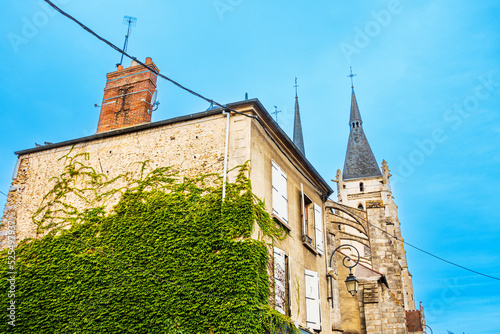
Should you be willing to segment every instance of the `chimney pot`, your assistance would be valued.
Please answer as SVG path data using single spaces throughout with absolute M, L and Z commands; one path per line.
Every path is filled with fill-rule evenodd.
M 152 58 L 151 57 L 147 57 L 146 60 L 146 62 L 144 63 L 148 64 L 152 63 Z
M 119 71 L 123 69 L 123 67 L 120 63 L 120 65 L 118 65 L 117 70 Z
M 131 64 L 131 68 L 133 66 L 137 66 L 138 64 L 134 59 Z

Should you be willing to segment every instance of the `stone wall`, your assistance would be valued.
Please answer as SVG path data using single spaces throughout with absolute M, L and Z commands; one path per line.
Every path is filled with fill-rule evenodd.
M 178 171 L 180 176 L 196 176 L 200 174 L 215 173 L 221 174 L 223 169 L 225 134 L 225 119 L 221 114 L 206 118 L 162 126 L 141 131 L 99 139 L 70 146 L 51 149 L 20 156 L 19 170 L 9 192 L 3 218 L 4 222 L 15 221 L 17 226 L 16 234 L 18 240 L 31 237 L 36 237 L 36 227 L 33 223 L 32 216 L 37 209 L 43 198 L 56 183 L 51 179 L 57 177 L 63 173 L 66 162 L 62 157 L 71 151 L 71 156 L 81 153 L 88 153 L 89 159 L 80 158 L 84 164 L 105 175 L 110 179 L 128 172 L 133 172 L 137 177 L 141 167 L 139 162 L 148 160 L 148 172 L 157 167 L 172 166 L 174 171 Z M 76 199 L 68 199 L 80 209 L 84 204 Z M 125 185 L 125 180 L 117 180 L 116 187 Z M 108 208 L 115 204 L 117 199 L 113 200 L 108 204 Z M 1 229 L 5 229 L 7 224 L 3 224 Z

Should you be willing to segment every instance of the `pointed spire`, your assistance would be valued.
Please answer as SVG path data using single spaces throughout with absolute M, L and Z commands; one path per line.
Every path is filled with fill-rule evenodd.
M 352 80 L 355 75 L 352 74 L 352 67 L 351 70 L 351 74 L 347 77 L 351 77 L 351 85 L 352 91 L 350 117 L 349 126 L 350 124 L 350 131 L 343 173 L 343 180 L 355 179 L 382 176 L 382 174 L 363 130 L 362 121 L 354 91 L 353 81 Z
M 358 75 L 352 73 L 352 67 L 350 67 L 350 75 L 347 76 L 350 77 L 351 81 L 351 87 L 352 91 L 351 104 L 350 119 L 349 123 L 352 128 L 355 124 L 355 122 L 359 122 L 359 124 L 362 124 L 362 122 L 357 102 L 354 90 L 353 77 Z
M 358 122 L 361 126 L 362 122 L 362 121 L 358 106 L 357 101 L 354 90 L 352 92 L 351 102 L 350 117 L 349 123 L 351 127 L 353 127 L 353 123 Z
M 293 141 L 297 148 L 305 155 L 305 151 L 304 146 L 302 131 L 300 116 L 297 89 L 299 87 L 297 83 L 297 78 L 295 78 L 295 90 L 296 94 L 295 99 L 295 115 L 294 124 Z

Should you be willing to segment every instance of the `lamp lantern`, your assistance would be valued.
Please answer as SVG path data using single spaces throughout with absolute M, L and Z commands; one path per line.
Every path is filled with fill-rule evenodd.
M 337 247 L 332 253 L 330 258 L 329 265 L 327 272 L 327 278 L 329 278 L 331 295 L 327 298 L 331 301 L 332 309 L 334 306 L 334 302 L 333 297 L 334 293 L 333 288 L 333 282 L 334 276 L 336 280 L 336 275 L 334 272 L 332 265 L 333 256 L 339 249 L 343 247 L 347 247 L 351 248 L 355 250 L 357 254 L 357 260 L 354 262 L 348 255 L 344 255 L 342 262 L 343 265 L 350 270 L 350 274 L 345 280 L 347 291 L 353 296 L 355 296 L 358 290 L 358 285 L 359 283 L 356 278 L 352 273 L 352 269 L 359 263 L 360 259 L 360 255 L 358 250 L 352 245 L 345 244 Z M 354 264 L 346 264 L 346 260 L 349 263 L 352 261 Z
M 355 296 L 358 290 L 358 282 L 355 276 L 351 272 L 345 281 L 347 289 L 348 292 L 353 296 Z

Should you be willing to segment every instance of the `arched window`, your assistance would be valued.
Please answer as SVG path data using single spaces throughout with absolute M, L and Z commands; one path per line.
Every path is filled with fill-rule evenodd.
M 360 192 L 364 192 L 364 183 L 362 182 L 361 181 L 359 185 L 360 189 Z
M 358 209 L 363 210 L 364 210 L 364 208 L 362 204 L 359 204 L 358 207 Z

